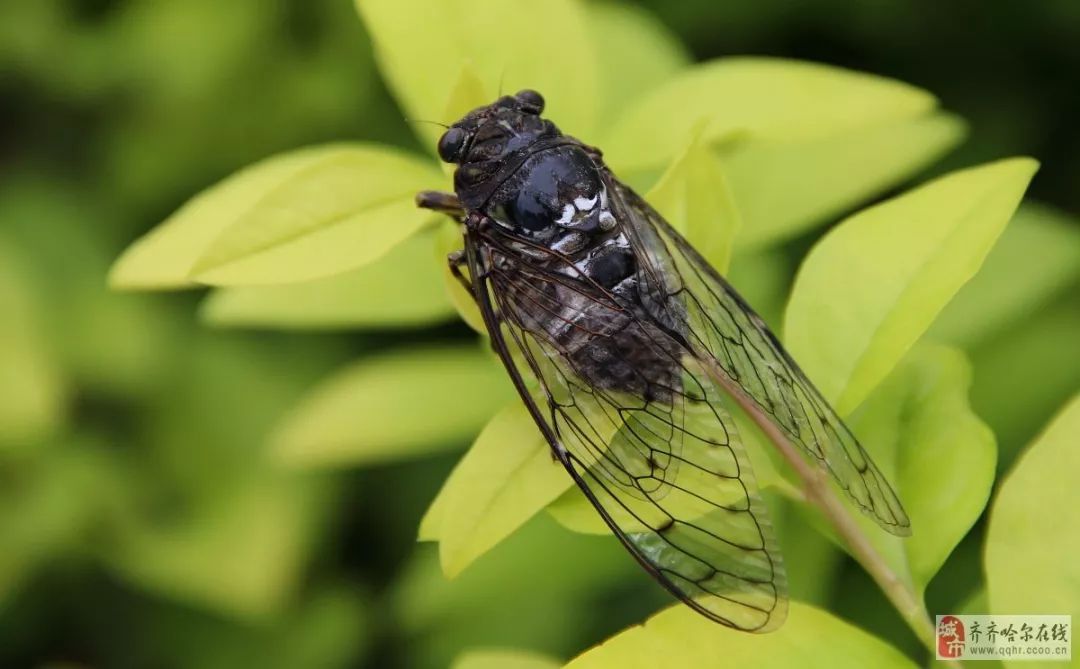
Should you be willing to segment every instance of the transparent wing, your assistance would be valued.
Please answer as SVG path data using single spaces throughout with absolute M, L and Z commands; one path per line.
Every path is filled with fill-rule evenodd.
M 827 470 L 858 507 L 890 533 L 903 536 L 911 533 L 909 520 L 895 492 L 859 442 L 817 390 L 756 313 L 689 243 L 638 195 L 612 178 L 608 180 L 616 215 L 626 228 L 656 299 L 657 318 L 677 321 L 688 335 L 690 345 L 699 357 L 713 360 L 733 387 L 739 389 L 755 404 L 759 416 L 769 421 Z
M 779 626 L 786 614 L 786 580 L 777 545 L 747 457 L 732 421 L 720 402 L 720 392 L 678 335 L 629 308 L 605 290 L 577 275 L 552 254 L 542 263 L 513 263 L 518 254 L 492 231 L 466 242 L 478 302 L 495 346 L 536 421 L 562 463 L 623 544 L 660 583 L 688 605 L 713 620 L 741 630 L 765 632 Z

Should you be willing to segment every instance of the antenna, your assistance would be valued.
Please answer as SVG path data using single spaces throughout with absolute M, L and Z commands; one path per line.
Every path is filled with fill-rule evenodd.
M 408 123 L 426 123 L 436 125 L 445 129 L 449 129 L 451 127 L 444 123 L 435 121 L 419 119 L 414 119 L 404 118 L 403 120 Z

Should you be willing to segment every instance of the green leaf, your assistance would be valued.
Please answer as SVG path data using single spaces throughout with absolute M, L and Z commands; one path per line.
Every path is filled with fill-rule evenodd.
M 517 650 L 506 650 L 484 649 L 482 650 L 472 650 L 462 654 L 451 664 L 451 669 L 558 669 L 562 666 L 560 662 L 536 653 Z
M 697 134 L 684 152 L 673 161 L 646 198 L 669 223 L 686 237 L 719 272 L 726 273 L 730 261 L 735 237 L 743 224 L 726 179 L 717 162 L 703 142 L 702 136 Z
M 795 272 L 795 265 L 790 255 L 781 249 L 774 248 L 757 251 L 737 251 L 726 275 L 727 279 L 762 318 L 775 333 L 781 331 L 782 317 Z
M 303 149 L 274 156 L 249 166 L 194 197 L 164 222 L 130 246 L 112 267 L 108 282 L 115 288 L 134 289 L 172 289 L 192 286 L 191 273 L 193 266 L 206 249 L 223 231 L 250 211 L 265 197 L 312 166 L 331 156 L 338 155 L 345 145 L 330 145 Z
M 88 538 L 98 529 L 109 505 L 123 498 L 125 480 L 118 476 L 119 469 L 112 444 L 101 444 L 94 439 L 78 437 L 64 443 L 48 443 L 27 457 L 5 458 L 3 473 L 9 484 L 0 487 L 0 587 L 0 606 L 10 610 L 9 604 L 40 567 L 70 560 L 81 553 Z
M 960 287 L 972 277 L 1011 217 L 1038 164 L 1029 158 L 1015 158 L 952 173 L 898 197 L 855 214 L 827 234 L 810 252 L 798 273 L 784 323 L 788 349 L 826 397 L 842 415 L 850 413 L 889 372 L 927 328 Z
M 366 359 L 347 367 L 319 385 L 284 418 L 271 437 L 272 447 L 281 460 L 293 466 L 343 466 L 399 460 L 454 446 L 473 435 L 511 394 L 503 368 L 478 345 L 455 345 L 435 348 L 406 348 Z
M 780 547 L 788 582 L 788 595 L 791 599 L 818 606 L 834 605 L 837 587 L 845 565 L 845 555 L 831 538 L 819 531 L 816 523 L 807 523 L 804 515 L 795 511 L 794 507 L 798 502 L 787 499 L 774 499 L 770 507 L 770 515 Z M 766 502 L 771 499 L 766 495 Z
M 37 292 L 24 271 L 22 259 L 7 243 L 0 243 L 0 447 L 25 444 L 38 440 L 56 430 L 63 422 L 66 403 L 62 373 L 45 342 L 45 328 L 42 322 Z
M 550 0 L 541 4 L 526 0 L 479 0 L 449 3 L 420 0 L 356 0 L 356 6 L 370 34 L 379 68 L 408 117 L 427 119 L 443 110 L 463 64 L 470 63 L 487 91 L 513 92 L 522 88 L 535 88 L 546 96 L 549 117 L 571 134 L 588 136 L 596 117 L 597 66 L 590 45 L 591 35 L 579 3 L 568 0 Z M 426 144 L 434 149 L 438 130 L 425 128 L 419 131 Z M 450 123 L 458 119 L 435 119 Z M 512 25 L 528 29 L 509 29 Z
M 1039 437 L 1027 448 L 1003 482 L 991 510 L 985 550 L 985 560 L 990 608 L 993 613 L 1026 613 L 1071 614 L 1075 621 L 1080 614 L 1080 562 L 1075 558 L 1080 549 L 1080 526 L 1075 521 L 1075 510 L 1080 504 L 1075 476 L 1080 467 L 1080 395 L 1074 395 Z
M 610 535 L 611 531 L 596 509 L 576 486 L 567 489 L 546 507 L 546 511 L 562 526 L 575 532 L 584 534 L 603 535 Z
M 343 352 L 325 340 L 317 346 L 302 346 L 299 337 L 282 336 L 272 337 L 213 332 L 189 323 L 176 334 L 183 344 L 170 351 L 173 360 L 170 374 L 146 396 L 139 398 L 145 407 L 142 434 L 155 466 L 161 469 L 178 496 L 202 499 L 233 489 L 238 480 L 260 475 L 261 470 L 280 468 L 268 456 L 265 440 L 275 422 L 303 396 L 304 392 L 344 359 Z M 153 494 L 165 494 L 165 490 L 154 490 Z
M 804 603 L 792 601 L 786 623 L 775 632 L 761 635 L 750 634 L 722 627 L 684 606 L 678 605 L 663 611 L 639 626 L 632 627 L 579 656 L 566 665 L 566 669 L 651 669 L 665 666 L 692 667 L 699 669 L 745 666 L 759 668 L 818 667 L 834 669 L 874 667 L 914 669 L 916 665 L 899 651 L 851 624 Z
M 588 24 L 603 27 L 590 35 L 590 42 L 598 60 L 600 88 L 599 94 L 601 118 L 619 114 L 627 106 L 667 80 L 675 73 L 689 65 L 691 57 L 676 35 L 670 31 L 648 11 L 636 6 L 603 0 L 583 3 Z
M 995 476 L 996 449 L 993 433 L 970 409 L 967 394 L 971 381 L 971 368 L 961 351 L 938 345 L 918 345 L 852 416 L 848 423 L 896 490 L 910 518 L 913 531 L 910 537 L 900 538 L 881 531 L 870 519 L 858 517 L 865 533 L 900 578 L 921 593 L 983 511 L 988 500 Z
M 278 284 L 308 280 L 344 272 L 377 259 L 433 219 L 434 213 L 415 207 L 415 192 L 438 187 L 446 181 L 436 165 L 395 149 L 373 145 L 353 145 L 323 155 L 264 194 L 213 241 L 199 257 L 191 272 L 197 281 L 218 285 Z
M 113 221 L 97 199 L 67 181 L 48 180 L 45 176 L 13 173 L 0 190 L 0 216 L 4 239 L 10 239 L 15 257 L 0 251 L 0 265 L 17 274 L 24 274 L 35 314 L 20 317 L 16 306 L 5 307 L 4 313 L 13 315 L 12 322 L 0 325 L 0 330 L 25 326 L 35 330 L 33 349 L 47 349 L 51 367 L 63 367 L 64 383 L 78 386 L 80 394 L 107 392 L 112 398 L 143 396 L 150 389 L 169 359 L 166 350 L 176 329 L 172 312 L 148 295 L 118 295 L 108 289 L 103 279 L 115 255 L 109 235 L 101 234 Z M 15 404 L 31 400 L 38 392 L 30 381 L 25 381 Z M 39 354 L 29 352 L 20 355 L 22 365 L 34 363 Z M 19 279 L 6 278 L 8 290 L 21 290 Z M 0 363 L 0 369 L 14 370 L 20 363 Z
M 473 109 L 490 102 L 492 97 L 470 61 L 464 61 L 461 65 L 460 70 L 454 83 L 450 90 L 446 103 L 441 116 L 449 121 L 455 121 L 463 116 Z M 444 163 L 444 167 L 452 170 L 454 166 Z
M 520 402 L 513 402 L 497 414 L 484 429 L 448 479 L 421 524 L 421 538 L 439 538 L 440 559 L 444 573 L 451 578 L 459 574 L 473 561 L 508 536 L 568 488 L 572 483 L 568 474 L 552 457 L 550 448 L 538 431 L 529 413 Z
M 572 641 L 578 648 L 595 641 L 589 631 L 596 623 L 595 593 L 626 590 L 627 585 L 637 583 L 641 598 L 634 598 L 645 612 L 652 602 L 671 603 L 665 592 L 655 587 L 616 541 L 567 532 L 541 513 L 479 560 L 475 566 L 451 581 L 445 578 L 434 546 L 420 545 L 387 596 L 386 603 L 408 637 L 425 639 L 413 664 L 419 667 L 445 667 L 465 648 L 494 646 L 513 648 L 564 648 Z
M 680 147 L 686 146 L 697 124 L 705 119 L 704 139 L 710 144 L 736 135 L 745 139 L 777 141 L 807 141 L 882 123 L 924 115 L 937 105 L 932 95 L 901 82 L 819 64 L 770 58 L 740 57 L 716 60 L 685 70 L 629 108 L 598 144 L 619 169 L 636 170 L 664 165 Z
M 864 127 L 844 128 L 825 136 L 806 139 L 742 141 L 721 153 L 732 191 L 744 220 L 743 230 L 736 242 L 739 248 L 759 248 L 789 239 L 891 187 L 935 160 L 962 138 L 965 128 L 963 122 L 950 115 L 933 113 L 909 118 L 891 119 Z
M 936 339 L 970 346 L 987 338 L 1035 312 L 1050 299 L 1080 281 L 1080 227 L 1075 220 L 1049 207 L 1025 203 L 1020 208 L 974 278 L 962 288 L 934 323 L 929 334 Z
M 961 613 L 972 615 L 984 615 L 990 610 L 988 596 L 985 586 L 979 586 L 959 603 L 956 610 Z
M 370 640 L 372 624 L 361 594 L 347 583 L 319 583 L 316 589 L 277 618 L 264 624 L 247 625 L 243 622 L 223 623 L 219 618 L 194 617 L 169 610 L 153 619 L 159 626 L 155 651 L 159 657 L 167 653 L 176 666 L 204 669 L 232 669 L 239 666 L 250 666 L 262 669 L 293 669 L 300 667 L 341 668 L 355 666 Z
M 975 372 L 975 383 L 972 389 L 972 403 L 978 413 L 991 425 L 999 441 L 999 470 L 1004 471 L 1012 462 L 1018 451 L 1029 442 L 1069 395 L 1080 385 L 1080 356 L 1072 354 L 1080 337 L 1080 296 L 1074 288 L 1071 294 L 1016 324 L 1006 332 L 981 343 L 972 350 Z
M 235 487 L 215 498 L 208 499 L 191 513 L 171 523 L 145 522 L 125 534 L 122 544 L 108 556 L 117 572 L 130 582 L 177 599 L 213 608 L 245 619 L 265 619 L 282 611 L 297 586 L 312 537 L 313 518 L 317 508 L 315 491 L 295 479 L 264 477 Z
M 417 532 L 417 541 L 424 542 L 431 542 L 438 541 L 440 537 L 442 522 L 445 510 L 445 502 L 446 496 L 442 493 L 450 483 L 449 477 L 444 482 L 439 494 L 433 500 L 422 517 Z
M 141 588 L 248 620 L 273 618 L 290 602 L 311 555 L 313 535 L 324 526 L 333 491 L 332 480 L 293 476 L 268 461 L 264 440 L 271 424 L 340 356 L 323 342 L 320 347 L 300 346 L 297 339 L 284 336 L 272 338 L 208 332 L 204 328 L 182 329 L 183 346 L 172 351 L 174 370 L 160 387 L 140 398 L 140 426 L 135 444 L 145 451 L 128 477 L 113 489 L 131 496 L 115 513 L 125 523 L 109 523 L 107 553 L 102 556 L 123 578 Z
M 445 119 L 447 123 L 451 123 L 464 116 L 471 110 L 490 102 L 493 98 L 476 72 L 470 61 L 466 61 L 462 64 L 455 82 L 452 87 L 440 118 Z M 442 130 L 433 131 L 429 128 L 424 129 L 436 133 L 424 144 L 431 150 L 435 150 L 439 136 Z M 445 162 L 440 159 L 440 164 L 444 173 L 452 176 L 458 166 Z
M 444 288 L 440 270 L 431 257 L 436 235 L 430 232 L 422 232 L 404 241 L 381 258 L 363 267 L 338 275 L 308 282 L 276 286 L 245 286 L 216 289 L 203 303 L 201 313 L 204 320 L 214 325 L 295 329 L 323 329 L 421 326 L 447 319 L 454 315 L 454 308 Z

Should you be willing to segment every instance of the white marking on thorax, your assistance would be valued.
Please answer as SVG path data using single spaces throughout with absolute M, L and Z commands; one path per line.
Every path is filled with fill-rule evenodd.
M 573 217 L 576 212 L 574 205 L 569 203 L 563 206 L 562 214 L 560 218 L 556 220 L 556 223 L 560 225 L 568 225 L 573 219 Z
M 600 206 L 598 218 L 602 231 L 610 231 L 616 226 L 616 220 L 608 208 L 608 200 L 606 188 L 602 186 L 596 195 L 590 198 L 582 196 L 575 198 L 572 203 L 567 203 L 563 205 L 559 218 L 554 221 L 557 225 L 568 227 L 572 226 L 576 217 L 592 213 L 598 202 Z
M 591 211 L 597 201 L 598 197 L 596 195 L 590 199 L 583 197 L 574 198 L 574 206 L 580 211 Z

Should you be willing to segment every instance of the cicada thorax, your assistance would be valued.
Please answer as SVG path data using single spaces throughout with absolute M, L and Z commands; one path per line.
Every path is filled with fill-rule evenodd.
M 504 283 L 512 318 L 529 331 L 543 332 L 565 352 L 577 373 L 598 389 L 614 391 L 649 401 L 663 401 L 679 388 L 679 352 L 670 334 L 661 331 L 649 305 L 657 302 L 650 282 L 643 276 L 625 229 L 619 225 L 609 194 L 603 166 L 580 144 L 566 144 L 542 150 L 528 157 L 493 193 L 485 209 L 486 216 L 504 231 L 510 253 L 494 254 L 500 272 L 515 273 L 521 279 Z M 565 276 L 565 280 L 529 281 L 528 276 Z

